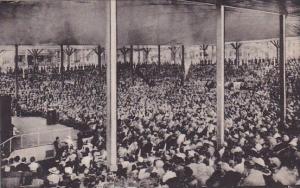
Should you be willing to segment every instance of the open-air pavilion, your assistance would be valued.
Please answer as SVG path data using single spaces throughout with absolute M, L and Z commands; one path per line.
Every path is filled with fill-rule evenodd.
M 107 139 L 108 163 L 112 169 L 116 169 L 117 161 L 116 127 L 117 123 L 117 92 L 116 88 L 117 80 L 116 75 L 117 67 L 117 50 L 123 46 L 142 45 L 158 45 L 158 51 L 161 45 L 173 44 L 182 46 L 182 52 L 184 55 L 184 46 L 193 45 L 209 45 L 215 47 L 216 52 L 217 110 L 218 143 L 221 147 L 224 142 L 224 42 L 278 38 L 278 41 L 281 85 L 280 89 L 281 123 L 285 125 L 286 111 L 286 75 L 285 71 L 286 55 L 286 37 L 300 35 L 300 2 L 296 0 L 252 0 L 248 1 L 228 0 L 119 0 L 95 0 L 91 1 L 71 0 L 61 1 L 57 0 L 41 1 L 31 0 L 33 1 L 5 1 L 0 3 L 0 45 L 15 45 L 16 58 L 18 54 L 18 45 L 60 45 L 63 53 L 63 45 L 97 45 L 105 47 L 107 70 Z M 64 66 L 64 59 L 62 58 L 60 66 Z M 15 60 L 15 68 L 18 69 L 17 60 Z M 133 48 L 129 49 L 133 54 Z M 184 67 L 184 57 L 182 62 Z

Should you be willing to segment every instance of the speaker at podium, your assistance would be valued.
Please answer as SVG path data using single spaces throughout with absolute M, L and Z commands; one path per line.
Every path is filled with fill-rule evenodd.
M 13 128 L 11 115 L 11 96 L 0 96 L 0 125 L 1 139 L 1 143 L 13 136 Z
M 56 111 L 57 110 L 52 109 L 48 109 L 47 114 L 47 119 L 46 117 L 47 121 L 47 125 L 52 125 L 57 124 L 58 119 L 58 115 Z

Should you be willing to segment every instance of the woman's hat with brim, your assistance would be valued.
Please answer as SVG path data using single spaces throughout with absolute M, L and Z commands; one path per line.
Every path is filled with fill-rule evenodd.
M 48 170 L 48 171 L 53 174 L 59 174 L 61 172 L 55 167 L 51 168 Z
M 73 173 L 73 169 L 71 167 L 67 167 L 64 169 L 66 174 L 70 174 L 69 175 Z
M 254 157 L 252 160 L 254 163 L 259 165 L 263 167 L 265 167 L 266 166 L 264 160 L 262 158 L 258 158 Z

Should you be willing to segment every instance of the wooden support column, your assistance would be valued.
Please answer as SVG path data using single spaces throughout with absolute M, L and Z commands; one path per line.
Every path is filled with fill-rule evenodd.
M 15 72 L 15 97 L 17 101 L 18 99 L 19 84 L 18 82 L 18 70 L 19 72 L 18 63 L 18 45 L 15 45 L 15 55 L 14 59 L 15 67 L 14 74 Z
M 282 127 L 284 127 L 286 122 L 286 71 L 285 67 L 286 61 L 286 15 L 280 15 L 280 35 L 279 46 L 279 54 L 280 62 L 279 60 L 280 76 L 280 101 L 281 119 L 281 123 Z
M 185 51 L 184 46 L 183 44 L 181 48 L 182 50 L 182 55 L 181 64 L 182 74 L 181 85 L 184 85 L 185 73 L 185 62 L 184 55 Z
M 162 46 L 158 45 L 158 64 L 159 68 L 161 64 L 161 59 L 160 55 L 161 51 L 161 47 Z
M 100 45 L 97 46 L 98 55 L 97 53 L 98 61 L 99 74 L 101 74 L 102 67 L 101 58 L 101 53 L 102 55 L 101 51 L 102 49 Z
M 140 55 L 140 47 L 141 46 L 137 45 L 138 56 L 138 60 L 137 64 L 141 64 L 140 59 L 141 58 Z
M 107 115 L 106 136 L 107 161 L 107 164 L 111 171 L 117 171 L 117 35 L 116 37 L 117 31 L 116 27 L 117 19 L 116 0 L 106 1 L 107 20 L 106 31 L 106 40 L 107 62 L 106 60 L 107 66 Z
M 133 45 L 130 45 L 130 66 L 129 64 L 131 73 L 132 80 L 132 84 L 134 84 L 134 67 L 133 56 L 134 50 Z
M 133 54 L 134 48 L 133 50 L 133 45 L 130 45 L 130 66 L 133 67 Z
M 60 72 L 62 80 L 63 80 L 64 65 L 64 52 L 63 45 L 60 45 L 60 53 L 61 57 L 60 62 L 61 63 L 60 66 Z
M 216 40 L 217 38 L 216 47 L 216 52 L 217 62 L 216 67 L 217 71 L 216 78 L 217 85 L 216 89 L 217 95 L 217 143 L 219 148 L 223 146 L 224 142 L 224 48 L 225 44 L 224 37 L 224 6 L 222 5 L 218 2 L 216 7 L 217 9 L 217 13 L 216 20 L 217 25 Z

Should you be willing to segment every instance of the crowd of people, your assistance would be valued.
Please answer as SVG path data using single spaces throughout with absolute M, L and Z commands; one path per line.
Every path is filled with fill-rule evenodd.
M 300 121 L 299 86 L 298 60 L 289 60 L 287 67 L 288 92 L 287 123 L 283 126 L 280 119 L 278 66 L 271 64 L 225 64 L 225 142 L 223 146 L 217 146 L 216 127 L 216 89 L 215 76 L 216 68 L 214 64 L 197 64 L 191 65 L 188 75 L 184 78 L 181 75 L 183 71 L 181 65 L 173 64 L 147 64 L 134 66 L 119 63 L 118 72 L 117 146 L 118 150 L 118 164 L 116 172 L 111 172 L 105 162 L 107 157 L 106 146 L 105 111 L 106 99 L 105 68 L 100 73 L 98 67 L 88 65 L 83 69 L 74 69 L 66 72 L 63 78 L 56 75 L 38 74 L 31 78 L 19 78 L 19 99 L 15 101 L 14 110 L 18 115 L 45 115 L 49 108 L 54 109 L 58 112 L 60 122 L 81 130 L 76 140 L 60 141 L 59 137 L 55 142 L 56 156 L 54 162 L 46 167 L 47 172 L 44 178 L 40 177 L 35 179 L 43 179 L 43 184 L 47 186 L 86 187 L 102 187 L 111 182 L 122 187 L 167 187 L 171 188 L 198 187 L 204 186 L 211 187 L 259 186 L 280 187 L 286 185 L 300 185 L 300 141 L 298 137 Z M 14 74 L 2 74 L 0 81 L 0 93 L 15 95 Z M 20 160 L 20 158 L 5 161 L 1 167 L 4 172 L 14 171 Z M 25 168 L 20 171 L 31 171 L 31 169 Z M 26 159 L 21 161 L 29 166 Z M 184 84 L 179 81 L 184 79 Z

